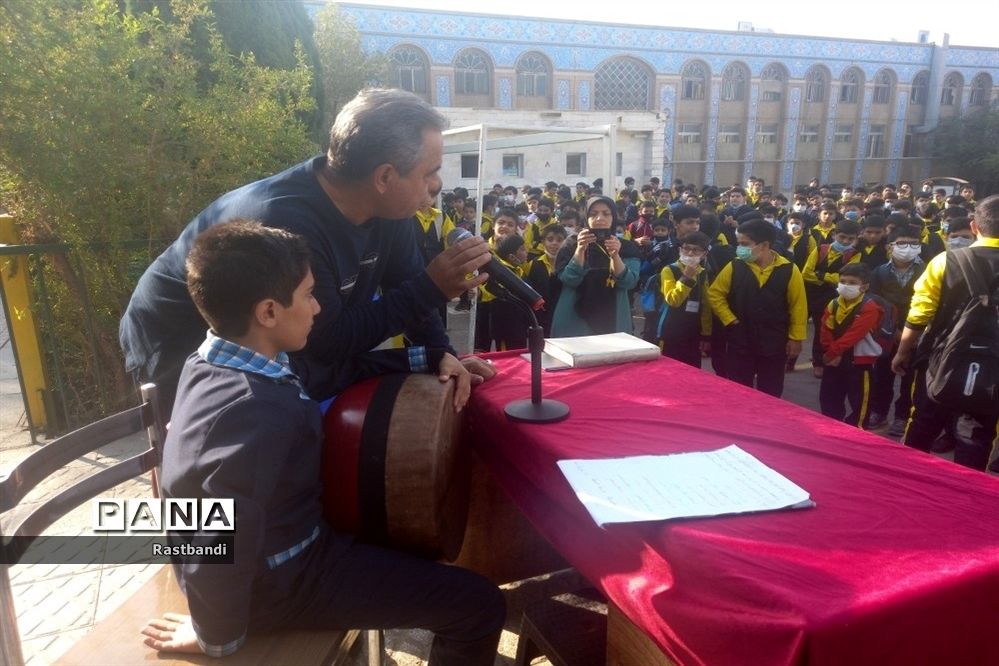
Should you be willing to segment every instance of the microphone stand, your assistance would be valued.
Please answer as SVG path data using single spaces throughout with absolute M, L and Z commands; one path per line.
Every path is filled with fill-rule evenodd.
M 516 400 L 507 404 L 504 410 L 508 417 L 516 421 L 534 423 L 556 423 L 569 417 L 569 406 L 559 401 L 542 398 L 542 354 L 545 346 L 544 331 L 538 322 L 532 308 L 500 285 L 491 285 L 499 298 L 507 302 L 515 303 L 529 314 L 531 324 L 528 329 L 528 342 L 531 359 L 531 399 Z

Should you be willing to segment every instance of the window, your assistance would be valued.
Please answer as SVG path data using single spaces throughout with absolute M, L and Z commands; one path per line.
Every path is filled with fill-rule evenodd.
M 841 85 L 840 97 L 839 101 L 846 103 L 857 103 L 861 86 L 861 77 L 858 70 L 851 68 L 844 73 Z
M 721 99 L 724 101 L 743 101 L 745 98 L 746 85 L 749 77 L 748 73 L 743 65 L 736 63 L 732 63 L 723 70 L 721 89 Z
M 757 142 L 761 144 L 777 144 L 777 138 L 778 124 L 762 124 L 758 125 L 757 136 Z
M 566 174 L 572 176 L 586 176 L 586 153 L 568 153 L 566 156 Z
M 885 156 L 885 125 L 871 125 L 868 137 L 867 150 L 867 158 L 880 158 Z
M 518 59 L 516 67 L 517 91 L 518 96 L 547 97 L 549 93 L 550 69 L 547 61 L 541 54 L 531 52 Z
M 853 124 L 838 124 L 835 129 L 834 140 L 835 143 L 852 143 Z
M 958 104 L 961 89 L 963 86 L 963 79 L 959 73 L 951 72 L 945 77 L 941 94 L 941 106 L 954 106 Z
M 508 154 L 502 156 L 502 172 L 504 177 L 508 177 L 523 178 L 523 154 Z
M 783 96 L 783 90 L 787 77 L 786 70 L 778 64 L 774 63 L 765 67 L 761 73 L 761 100 L 767 102 L 776 102 L 781 100 Z
M 722 124 L 720 127 L 718 138 L 719 143 L 737 144 L 741 143 L 741 124 Z
M 418 94 L 425 94 L 427 90 L 427 63 L 421 51 L 415 47 L 403 45 L 393 50 L 390 56 L 390 65 L 393 71 L 393 81 L 397 87 Z
M 490 78 L 490 70 L 487 58 L 482 52 L 472 49 L 468 49 L 459 53 L 455 60 L 455 88 L 456 94 L 476 95 L 486 95 L 491 93 Z
M 803 128 L 799 138 L 799 142 L 804 144 L 807 143 L 818 143 L 819 133 L 819 125 L 805 125 Z
M 827 78 L 825 72 L 820 67 L 813 67 L 807 73 L 806 78 L 805 101 L 809 103 L 820 103 L 825 101 L 825 94 L 827 82 Z
M 701 137 L 702 123 L 679 123 L 678 143 L 683 144 L 697 144 L 701 143 Z
M 628 58 L 615 58 L 600 65 L 594 73 L 594 107 L 598 110 L 649 110 L 651 86 L 651 77 L 648 68 L 638 61 Z
M 916 156 L 916 148 L 918 143 L 918 139 L 914 132 L 916 125 L 909 125 L 904 137 L 903 150 L 903 157 L 911 157 Z
M 873 104 L 889 104 L 891 100 L 893 85 L 894 87 L 894 78 L 888 70 L 880 70 L 875 76 L 873 82 Z
M 683 69 L 681 75 L 681 95 L 682 99 L 691 100 L 703 100 L 705 96 L 706 82 L 708 77 L 707 72 L 707 68 L 702 62 L 694 61 L 686 64 Z
M 466 179 L 478 178 L 478 153 L 474 154 L 461 154 L 461 178 Z
M 914 77 L 910 93 L 910 103 L 914 105 L 925 105 L 928 97 L 929 77 L 929 72 L 925 71 L 921 71 Z
M 984 72 L 978 74 L 972 79 L 971 86 L 971 91 L 969 101 L 969 106 L 986 106 L 991 96 L 992 80 L 990 75 Z
M 617 152 L 615 157 L 616 167 L 616 176 L 620 177 L 623 173 L 623 153 Z

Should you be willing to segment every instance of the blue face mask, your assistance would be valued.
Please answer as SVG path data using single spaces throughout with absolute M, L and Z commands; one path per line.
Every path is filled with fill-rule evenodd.
M 833 241 L 831 245 L 831 249 L 841 254 L 851 247 L 850 245 L 844 244 L 837 241 Z
M 859 211 L 852 210 L 848 211 L 844 214 L 845 219 L 849 220 L 854 221 L 860 218 L 860 214 Z
M 736 246 L 736 257 L 741 260 L 747 262 L 752 260 L 752 248 L 745 246 Z

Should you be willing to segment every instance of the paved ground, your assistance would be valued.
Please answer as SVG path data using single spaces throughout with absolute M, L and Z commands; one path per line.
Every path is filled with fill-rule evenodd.
M 25 660 L 32 666 L 48 665 L 155 573 L 154 565 L 93 565 L 18 565 L 10 570 Z M 15 368 L 5 328 L 0 331 L 0 477 L 5 476 L 14 464 L 36 448 L 24 430 L 23 411 Z M 516 631 L 522 607 L 531 601 L 578 587 L 579 581 L 571 573 L 523 582 L 506 590 L 511 617 L 496 664 L 511 665 L 516 649 Z M 69 465 L 59 476 L 47 482 L 27 499 L 36 502 L 95 469 L 132 455 L 145 447 L 143 438 L 133 437 L 116 443 Z M 425 661 L 429 646 L 429 634 L 418 631 L 387 631 L 388 663 L 404 666 L 421 666 Z M 787 375 L 785 399 L 817 410 L 817 381 L 803 362 L 798 371 Z M 90 528 L 90 507 L 85 506 L 61 519 L 48 533 L 63 535 L 78 535 Z M 449 316 L 449 329 L 460 352 L 467 349 L 467 314 Z M 148 480 L 136 480 L 115 488 L 114 495 L 120 497 L 149 497 L 150 488 Z M 135 628 L 122 628 L 122 640 L 138 640 Z

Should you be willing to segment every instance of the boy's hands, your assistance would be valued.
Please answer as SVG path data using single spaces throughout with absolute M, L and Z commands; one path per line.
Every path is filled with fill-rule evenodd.
M 449 353 L 445 353 L 440 361 L 438 369 L 438 377 L 441 382 L 448 382 L 453 376 L 456 380 L 456 389 L 453 404 L 456 413 L 460 412 L 468 401 L 471 390 L 471 374 L 457 358 Z
M 201 654 L 202 650 L 199 646 L 190 616 L 174 613 L 165 613 L 163 618 L 150 620 L 140 633 L 146 636 L 144 644 L 160 652 L 178 652 L 196 654 Z
M 799 356 L 801 352 L 802 346 L 802 342 L 799 340 L 788 340 L 786 347 L 786 354 L 789 358 L 793 358 Z

